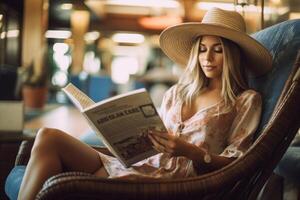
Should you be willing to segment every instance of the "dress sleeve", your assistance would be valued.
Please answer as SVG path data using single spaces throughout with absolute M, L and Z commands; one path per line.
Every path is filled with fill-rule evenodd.
M 262 100 L 260 94 L 252 90 L 248 90 L 243 93 L 237 99 L 235 107 L 236 111 L 236 115 L 231 126 L 230 130 L 230 134 L 227 140 L 227 146 L 224 151 L 219 155 L 229 157 L 238 157 L 242 156 L 245 151 L 251 146 L 254 140 L 254 132 L 256 131 L 258 124 L 260 120 Z

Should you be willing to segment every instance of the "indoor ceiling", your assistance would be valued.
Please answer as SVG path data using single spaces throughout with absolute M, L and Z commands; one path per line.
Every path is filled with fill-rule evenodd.
M 203 3 L 224 3 L 225 6 L 229 5 L 233 7 L 233 2 L 248 2 L 252 4 L 260 5 L 260 0 L 207 0 L 203 1 L 193 0 L 84 0 L 49 0 L 50 5 L 49 14 L 49 29 L 66 29 L 70 28 L 70 16 L 74 9 L 86 10 L 90 12 L 90 30 L 109 31 L 132 31 L 152 33 L 159 33 L 164 28 L 169 25 L 184 21 L 200 21 L 204 12 L 200 6 L 203 6 Z M 300 11 L 300 0 L 265 0 L 265 6 L 274 3 L 290 7 L 291 12 Z

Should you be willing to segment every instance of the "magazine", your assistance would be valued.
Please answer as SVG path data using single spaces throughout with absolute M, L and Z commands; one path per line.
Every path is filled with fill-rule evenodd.
M 153 147 L 151 140 L 147 137 L 150 130 L 167 131 L 146 89 L 139 89 L 112 97 L 96 103 L 70 82 L 63 90 L 74 104 L 86 118 L 92 128 L 110 151 L 125 167 L 128 167 L 135 163 L 145 159 L 158 153 Z

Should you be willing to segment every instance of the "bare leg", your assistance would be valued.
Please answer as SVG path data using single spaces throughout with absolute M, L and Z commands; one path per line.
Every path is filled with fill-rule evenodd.
M 26 169 L 19 193 L 18 199 L 30 200 L 35 198 L 36 195 L 41 188 L 44 182 L 50 177 L 64 171 L 79 171 L 93 173 L 103 166 L 97 151 L 92 148 L 69 135 L 59 130 L 46 128 L 40 130 L 37 135 L 31 152 L 31 156 Z

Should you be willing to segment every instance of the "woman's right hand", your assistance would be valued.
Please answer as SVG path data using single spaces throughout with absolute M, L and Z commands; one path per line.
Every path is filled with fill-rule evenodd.
M 153 131 L 149 133 L 149 137 L 153 144 L 155 149 L 160 152 L 169 154 L 172 156 L 183 156 L 187 157 L 189 156 L 191 151 L 193 151 L 196 146 L 187 142 L 181 138 L 177 137 L 174 135 L 167 132 L 155 132 Z

